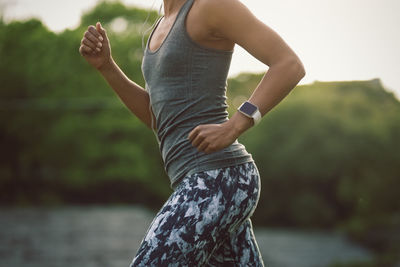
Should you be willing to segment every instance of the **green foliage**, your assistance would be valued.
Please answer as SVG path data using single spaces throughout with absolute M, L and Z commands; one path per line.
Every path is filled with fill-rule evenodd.
M 2 152 L 0 166 L 0 184 L 2 193 L 0 199 L 1 203 L 39 203 L 48 202 L 55 203 L 65 201 L 78 203 L 85 202 L 114 201 L 141 202 L 155 206 L 163 201 L 170 192 L 168 180 L 162 166 L 157 144 L 153 133 L 128 111 L 98 73 L 91 68 L 79 54 L 78 50 L 82 36 L 87 26 L 65 31 L 59 34 L 52 33 L 37 19 L 21 22 L 17 21 L 0 25 L 0 85 L 0 119 Z M 137 26 L 146 19 L 148 11 L 132 8 L 126 8 L 122 4 L 113 2 L 103 2 L 83 16 L 83 24 L 99 19 L 109 31 L 110 38 L 114 51 L 113 55 L 129 76 L 139 84 L 144 84 L 140 68 L 142 53 L 141 47 L 142 37 Z M 122 16 L 127 22 L 127 27 L 124 32 L 112 32 L 114 20 Z M 156 14 L 151 11 L 149 22 L 143 27 L 149 27 Z M 143 193 L 148 191 L 147 198 Z M 119 189 L 111 192 L 114 187 Z
M 400 156 L 398 152 L 400 148 L 400 103 L 393 95 L 385 90 L 378 79 L 367 81 L 333 82 L 315 82 L 309 85 L 297 86 L 286 99 L 264 117 L 259 126 L 251 129 L 242 136 L 241 140 L 253 155 L 259 168 L 262 178 L 262 192 L 260 202 L 254 220 L 260 224 L 312 227 L 339 227 L 350 233 L 353 238 L 364 241 L 376 249 L 398 248 L 400 237 L 399 229 L 400 223 L 400 202 L 398 198 L 400 183 Z M 249 96 L 248 84 L 254 85 L 261 79 L 261 75 L 244 74 L 230 80 L 228 92 L 235 92 L 227 98 L 233 99 L 230 105 L 233 111 L 236 107 L 234 100 L 238 95 Z
M 147 16 L 149 11 L 141 9 L 134 7 L 129 7 L 125 6 L 122 2 L 118 1 L 110 1 L 102 0 L 89 12 L 85 14 L 81 17 L 81 24 L 84 28 L 88 25 L 94 24 L 99 20 L 105 23 L 110 23 L 115 19 L 121 17 L 127 20 L 132 23 L 138 24 L 142 25 Z M 150 16 L 151 21 L 154 21 L 156 17 L 156 13 L 151 11 Z

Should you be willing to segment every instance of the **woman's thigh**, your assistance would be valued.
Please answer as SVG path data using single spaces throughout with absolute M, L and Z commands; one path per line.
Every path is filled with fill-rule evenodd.
M 251 215 L 255 208 L 259 197 L 259 176 L 254 163 L 247 163 L 214 170 L 199 172 L 189 176 L 185 177 L 155 217 L 148 230 L 133 261 L 131 266 L 200 266 L 206 264 L 209 258 L 226 239 L 241 226 L 246 219 Z
M 248 218 L 242 225 L 225 240 L 211 256 L 208 262 L 207 266 L 212 267 L 224 266 L 237 267 L 251 266 L 252 267 L 263 267 L 264 265 L 261 254 L 259 250 L 258 245 L 255 238 L 250 218 Z

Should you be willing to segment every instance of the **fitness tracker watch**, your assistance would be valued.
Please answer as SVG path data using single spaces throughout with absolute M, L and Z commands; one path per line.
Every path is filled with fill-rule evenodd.
M 254 124 L 254 125 L 258 124 L 261 120 L 262 117 L 260 112 L 257 106 L 253 104 L 248 101 L 246 101 L 241 104 L 241 105 L 237 110 L 246 116 L 250 118 L 253 118 Z

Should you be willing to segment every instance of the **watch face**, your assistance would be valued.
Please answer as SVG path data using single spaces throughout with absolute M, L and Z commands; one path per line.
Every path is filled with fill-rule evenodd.
M 240 108 L 241 111 L 251 116 L 257 109 L 257 107 L 248 102 L 244 102 L 242 106 Z

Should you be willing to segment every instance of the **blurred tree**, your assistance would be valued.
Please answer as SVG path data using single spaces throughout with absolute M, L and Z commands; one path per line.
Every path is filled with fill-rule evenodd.
M 1 140 L 3 152 L 0 166 L 2 193 L 1 199 L 2 203 L 19 202 L 50 202 L 66 200 L 74 202 L 113 201 L 140 201 L 155 205 L 160 204 L 169 193 L 168 180 L 163 170 L 155 138 L 143 124 L 128 111 L 98 73 L 90 67 L 79 54 L 78 50 L 82 36 L 88 25 L 83 25 L 72 31 L 67 30 L 59 34 L 55 34 L 47 30 L 37 18 L 22 22 L 17 21 L 0 25 L 0 58 L 1 84 L 0 97 Z M 109 33 L 115 59 L 131 78 L 140 84 L 144 84 L 140 68 L 142 53 L 142 36 L 138 28 L 139 20 L 145 29 L 150 27 L 150 23 L 143 24 L 148 14 L 152 22 L 156 17 L 156 13 L 133 8 L 128 8 L 119 3 L 109 2 L 101 2 L 96 7 L 83 16 L 83 23 L 102 21 L 104 26 L 110 29 Z M 132 189 L 124 197 L 120 191 L 110 191 L 101 184 L 117 186 L 115 181 Z M 116 23 L 122 15 L 128 26 L 117 33 L 113 29 L 121 30 Z M 148 190 L 148 198 L 142 195 Z
M 315 227 L 341 227 L 357 239 L 369 244 L 376 249 L 387 250 L 389 247 L 397 251 L 400 238 L 400 202 L 398 198 L 400 183 L 400 156 L 398 152 L 400 148 L 400 104 L 393 94 L 386 91 L 382 86 L 379 79 L 367 81 L 337 82 L 315 82 L 309 85 L 297 86 L 287 98 L 263 118 L 260 125 L 247 131 L 240 139 L 254 156 L 262 177 L 262 193 L 258 208 L 254 218 L 254 222 L 269 225 Z M 252 88 L 263 76 L 254 74 L 243 74 L 230 80 L 228 89 L 231 113 L 236 109 L 235 97 L 247 98 L 251 93 L 248 88 Z

